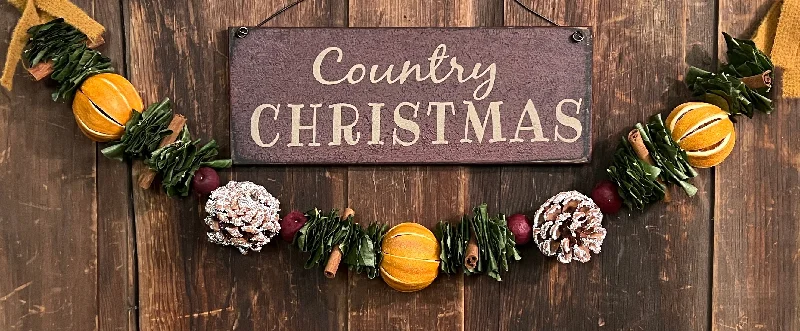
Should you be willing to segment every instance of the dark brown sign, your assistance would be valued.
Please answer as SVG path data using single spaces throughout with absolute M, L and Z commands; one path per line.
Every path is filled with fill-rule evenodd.
M 230 83 L 232 158 L 236 164 L 391 164 L 456 163 L 464 164 L 547 163 L 586 163 L 591 155 L 592 37 L 589 28 L 559 27 L 532 27 L 528 28 L 256 28 L 243 38 L 237 38 L 235 28 L 230 29 Z

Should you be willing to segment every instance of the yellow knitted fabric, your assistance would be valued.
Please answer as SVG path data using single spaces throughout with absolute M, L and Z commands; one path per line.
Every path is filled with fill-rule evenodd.
M 103 26 L 91 18 L 79 8 L 67 0 L 7 0 L 23 13 L 13 30 L 0 83 L 6 90 L 11 90 L 13 86 L 13 78 L 17 63 L 20 61 L 22 52 L 28 39 L 27 31 L 30 27 L 50 21 L 55 17 L 60 17 L 86 35 L 92 43 L 100 41 L 105 30 Z
M 789 98 L 800 98 L 800 0 L 785 0 L 775 2 L 761 23 L 753 37 L 757 47 L 766 53 L 771 59 L 775 66 L 783 69 L 782 83 L 783 87 L 783 96 Z

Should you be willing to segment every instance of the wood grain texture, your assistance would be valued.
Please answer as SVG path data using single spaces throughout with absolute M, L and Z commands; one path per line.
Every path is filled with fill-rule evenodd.
M 136 188 L 135 193 L 139 261 L 140 327 L 146 330 L 199 330 L 276 328 L 299 329 L 333 328 L 344 323 L 346 308 L 339 308 L 345 302 L 346 276 L 329 283 L 319 274 L 301 269 L 304 257 L 279 240 L 262 253 L 242 256 L 235 250 L 207 243 L 202 219 L 205 215 L 200 198 L 171 199 L 156 190 L 143 191 Z M 227 71 L 228 27 L 255 24 L 285 4 L 277 1 L 241 1 L 232 6 L 223 2 L 212 3 L 159 1 L 133 1 L 126 13 L 130 55 L 129 64 L 134 84 L 145 88 L 145 101 L 154 102 L 167 95 L 174 100 L 175 110 L 187 117 L 190 131 L 197 137 L 215 138 L 220 143 L 222 155 L 229 155 L 228 82 Z M 293 169 L 279 168 L 239 168 L 221 173 L 221 180 L 250 180 L 266 186 L 281 201 L 285 213 L 292 209 L 304 210 L 319 204 L 321 208 L 342 207 L 344 201 L 343 170 L 314 168 Z M 340 3 L 321 1 L 308 1 L 268 24 L 288 26 L 327 26 L 344 24 L 345 7 Z
M 797 262 L 800 255 L 798 216 L 800 212 L 800 159 L 798 155 L 800 140 L 797 133 L 800 128 L 796 115 L 800 101 L 777 98 L 774 112 L 769 115 L 758 113 L 752 119 L 742 118 L 736 123 L 737 139 L 733 152 L 716 171 L 716 196 L 715 203 L 713 279 L 715 285 L 712 292 L 712 330 L 800 330 L 800 311 L 797 307 L 800 302 L 800 267 Z M 724 0 L 719 2 L 719 32 L 725 31 L 734 36 L 747 38 L 752 34 L 760 18 L 765 15 L 772 1 L 738 1 Z M 719 60 L 726 60 L 724 42 L 719 38 Z M 781 71 L 778 67 L 775 92 L 774 97 L 780 94 Z
M 463 169 L 452 167 L 381 167 L 360 167 L 349 170 L 348 200 L 350 205 L 359 213 L 357 220 L 364 225 L 374 221 L 386 222 L 391 226 L 404 222 L 416 222 L 431 228 L 440 220 L 454 221 L 459 218 L 463 201 L 458 194 L 464 190 L 461 183 L 466 180 Z M 386 329 L 391 330 L 407 330 L 460 329 L 463 321 L 463 291 L 461 275 L 448 276 L 442 275 L 430 286 L 424 290 L 412 293 L 395 292 L 379 279 L 370 280 L 363 275 L 351 275 L 349 297 L 349 329 L 356 330 Z
M 411 295 L 394 292 L 381 281 L 340 270 L 336 279 L 325 280 L 321 269 L 302 270 L 306 256 L 278 240 L 258 254 L 242 256 L 235 250 L 206 243 L 202 198 L 171 199 L 156 189 L 145 191 L 130 186 L 142 169 L 102 158 L 75 125 L 68 105 L 50 102 L 50 89 L 29 81 L 19 69 L 15 91 L 0 99 L 0 228 L 0 322 L 0 330 L 136 330 L 326 329 L 475 330 L 797 330 L 800 326 L 798 275 L 800 192 L 799 125 L 792 111 L 800 107 L 799 102 L 778 99 L 776 113 L 738 121 L 738 144 L 730 158 L 714 171 L 704 169 L 694 183 L 701 189 L 694 199 L 673 188 L 674 202 L 605 218 L 609 234 L 602 253 L 586 264 L 561 265 L 529 246 L 500 283 L 483 276 L 440 276 L 429 289 Z M 712 70 L 724 56 L 719 31 L 746 37 L 772 1 L 714 0 L 655 1 L 613 0 L 522 0 L 562 25 L 594 25 L 594 161 L 586 166 L 376 167 L 240 167 L 220 172 L 222 179 L 250 180 L 263 185 L 282 201 L 282 211 L 354 207 L 359 223 L 417 221 L 431 227 L 440 219 L 454 221 L 484 201 L 492 212 L 532 214 L 544 200 L 560 191 L 574 189 L 586 192 L 601 178 L 619 139 L 635 123 L 658 111 L 664 113 L 690 97 L 681 80 L 689 64 Z M 109 28 L 103 50 L 130 78 L 148 104 L 169 95 L 196 137 L 217 138 L 223 155 L 229 154 L 227 52 L 228 26 L 253 25 L 282 6 L 286 1 L 239 0 L 235 2 L 140 0 L 118 2 L 74 1 Z M 478 26 L 546 24 L 509 1 L 449 0 L 308 0 L 268 24 L 274 26 L 374 26 Z M 0 12 L 1 39 L 4 44 L 19 13 L 6 4 Z
M 97 171 L 96 145 L 81 134 L 73 119 L 69 103 L 54 103 L 50 96 L 52 89 L 45 83 L 32 81 L 25 70 L 17 67 L 15 89 L 0 100 L 0 171 L 0 224 L 5 230 L 0 235 L 0 314 L 0 330 L 98 329 L 129 329 L 128 308 L 133 299 L 128 230 L 132 203 L 128 200 L 125 179 L 110 185 L 103 185 L 113 168 L 124 174 L 127 166 L 120 164 Z M 117 43 L 100 48 L 111 56 L 122 56 L 120 11 L 118 3 L 82 0 L 75 3 L 108 28 L 105 37 Z M 0 16 L 2 27 L 1 39 L 5 50 L 11 30 L 19 18 L 19 12 L 9 4 L 3 4 Z M 124 199 L 111 205 L 107 199 Z
M 487 276 L 478 276 L 466 277 L 462 276 L 464 285 L 464 326 L 464 330 L 494 330 L 499 329 L 500 317 L 498 313 L 498 307 L 500 307 L 500 289 L 502 284 Z M 468 180 L 465 186 L 467 191 L 462 193 L 466 202 L 463 206 L 462 214 L 470 214 L 475 206 L 486 203 L 490 213 L 494 214 L 505 211 L 500 209 L 500 194 L 502 167 L 498 166 L 474 166 L 463 169 Z M 472 17 L 462 26 L 503 26 L 504 20 L 503 15 L 504 9 L 502 1 L 478 1 L 464 4 L 467 17 Z M 511 268 L 517 268 L 513 264 Z
M 312 330 L 317 329 L 340 330 L 346 327 L 348 282 L 347 271 L 342 265 L 336 279 L 326 279 L 321 267 L 306 271 L 302 266 L 308 256 L 278 239 L 278 245 L 271 245 L 270 250 L 252 258 L 243 259 L 235 255 L 235 277 L 242 280 L 242 287 L 236 293 L 241 313 L 236 317 L 242 330 L 258 329 L 270 324 L 277 324 L 276 329 L 297 330 Z M 326 211 L 333 208 L 342 209 L 346 207 L 346 167 L 250 167 L 236 171 L 236 180 L 248 180 L 261 183 L 282 201 L 283 216 L 292 210 L 307 211 L 316 206 Z M 281 17 L 269 22 L 266 26 L 345 26 L 347 8 L 344 2 L 315 0 L 311 3 L 305 3 L 292 10 L 296 16 Z M 272 6 L 276 8 L 285 4 L 280 1 L 274 1 Z M 278 262 L 280 267 L 269 266 Z
M 706 328 L 707 324 L 709 276 L 708 271 L 709 250 L 710 188 L 709 172 L 705 170 L 695 182 L 701 192 L 692 199 L 673 189 L 675 200 L 669 204 L 656 204 L 643 213 L 637 211 L 606 217 L 604 223 L 609 232 L 601 254 L 594 257 L 590 263 L 561 265 L 553 259 L 544 258 L 533 245 L 523 249 L 524 263 L 518 264 L 501 287 L 501 329 L 527 329 L 661 329 L 690 330 Z M 576 190 L 588 193 L 596 181 L 606 177 L 605 170 L 623 132 L 652 114 L 670 109 L 686 98 L 688 94 L 680 81 L 688 58 L 699 52 L 713 53 L 713 44 L 693 42 L 701 37 L 709 41 L 713 34 L 713 1 L 657 2 L 591 0 L 572 2 L 544 0 L 524 2 L 561 25 L 594 25 L 595 46 L 594 75 L 594 157 L 591 165 L 579 167 L 504 167 L 502 176 L 501 209 L 509 213 L 525 212 L 530 216 L 544 200 L 561 191 Z M 505 25 L 548 24 L 508 1 L 505 10 Z M 535 303 L 536 309 L 527 308 L 523 303 Z
M 463 167 L 441 166 L 429 167 L 350 167 L 348 174 L 348 199 L 352 207 L 361 212 L 362 224 L 374 220 L 395 224 L 408 221 L 417 222 L 431 228 L 440 220 L 455 221 L 469 208 L 467 204 L 467 189 L 470 171 Z M 465 322 L 463 275 L 442 275 L 427 289 L 412 294 L 393 292 L 384 283 L 366 279 L 360 275 L 351 275 L 349 329 L 405 329 L 422 330 L 463 328 Z M 493 5 L 480 1 L 442 1 L 438 2 L 385 0 L 377 1 L 350 0 L 349 5 L 349 23 L 351 27 L 406 26 L 463 26 L 486 25 L 491 19 L 477 18 L 484 14 L 497 15 Z
M 100 151 L 103 145 L 97 144 L 96 162 L 97 244 L 97 296 L 98 308 L 97 329 L 102 330 L 138 330 L 137 293 L 137 278 L 134 224 L 134 202 L 131 198 L 131 164 L 105 158 Z M 119 74 L 127 77 L 124 30 L 122 15 L 123 9 L 116 3 L 103 2 L 100 6 L 95 5 L 87 8 L 94 8 L 94 12 L 88 13 L 106 27 L 104 38 L 106 43 L 99 50 L 112 59 L 114 66 Z

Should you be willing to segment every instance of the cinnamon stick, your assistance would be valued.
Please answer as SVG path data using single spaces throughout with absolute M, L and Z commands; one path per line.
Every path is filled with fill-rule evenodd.
M 627 139 L 631 144 L 635 152 L 639 159 L 651 165 L 654 165 L 654 162 L 651 157 L 649 151 L 646 147 L 644 143 L 639 130 L 635 128 L 629 132 Z
M 343 253 L 337 244 L 333 249 L 329 257 L 324 270 L 324 275 L 328 278 L 334 278 L 341 262 L 342 257 Z M 345 208 L 342 215 L 340 219 L 342 221 L 346 221 L 351 216 L 355 216 L 355 211 L 350 208 Z
M 52 61 L 40 62 L 32 67 L 26 69 L 31 74 L 35 81 L 39 81 L 51 75 L 54 70 L 54 66 Z M 87 48 L 94 49 L 99 47 L 104 43 L 104 39 L 100 36 L 97 40 L 91 41 L 87 40 Z
M 30 68 L 27 68 L 28 72 L 32 75 L 35 81 L 39 81 L 47 77 L 52 74 L 54 70 L 53 68 L 54 66 L 52 61 L 45 62 L 41 62 Z
M 329 278 L 334 278 L 335 276 L 342 258 L 342 252 L 337 244 L 333 249 L 327 262 L 324 272 L 325 277 Z
M 639 159 L 645 162 L 650 165 L 655 165 L 653 160 L 644 142 L 638 129 L 634 128 L 628 133 L 627 139 L 630 143 L 636 154 Z M 671 197 L 669 191 L 665 191 L 663 201 L 667 202 L 671 202 Z M 663 182 L 659 177 L 658 181 L 663 184 Z
M 186 122 L 186 118 L 179 114 L 175 114 L 172 119 L 167 128 L 173 132 L 171 134 L 163 138 L 159 145 L 159 148 L 170 144 L 176 141 Z M 138 182 L 140 188 L 145 189 L 149 189 L 152 183 L 156 176 L 156 172 L 148 167 L 139 177 Z
M 344 209 L 341 219 L 343 220 L 347 220 L 350 216 L 355 216 L 355 211 L 349 207 Z
M 760 74 L 746 77 L 740 79 L 744 84 L 752 89 L 771 88 L 772 79 L 770 78 L 771 70 L 768 70 Z
M 477 266 L 479 258 L 479 249 L 474 231 L 472 231 L 469 242 L 468 242 L 465 254 L 465 259 L 464 264 L 466 268 L 470 270 L 474 270 Z

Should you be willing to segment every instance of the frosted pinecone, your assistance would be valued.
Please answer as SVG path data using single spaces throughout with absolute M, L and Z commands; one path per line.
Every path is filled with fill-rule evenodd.
M 606 230 L 601 224 L 603 216 L 599 208 L 592 199 L 576 191 L 569 191 L 560 193 L 546 201 L 536 212 L 533 227 L 533 237 L 541 252 L 548 256 L 556 255 L 558 260 L 563 263 L 569 263 L 573 260 L 585 263 L 590 260 L 591 252 L 600 253 L 603 241 L 606 236 Z
M 279 215 L 279 201 L 274 197 L 262 186 L 247 181 L 243 182 L 230 181 L 225 186 L 218 188 L 212 192 L 206 204 L 205 209 L 208 215 L 205 219 L 205 223 L 209 228 L 207 235 L 210 242 L 228 246 L 229 245 L 237 247 L 242 254 L 246 254 L 250 251 L 258 251 L 280 232 Z

